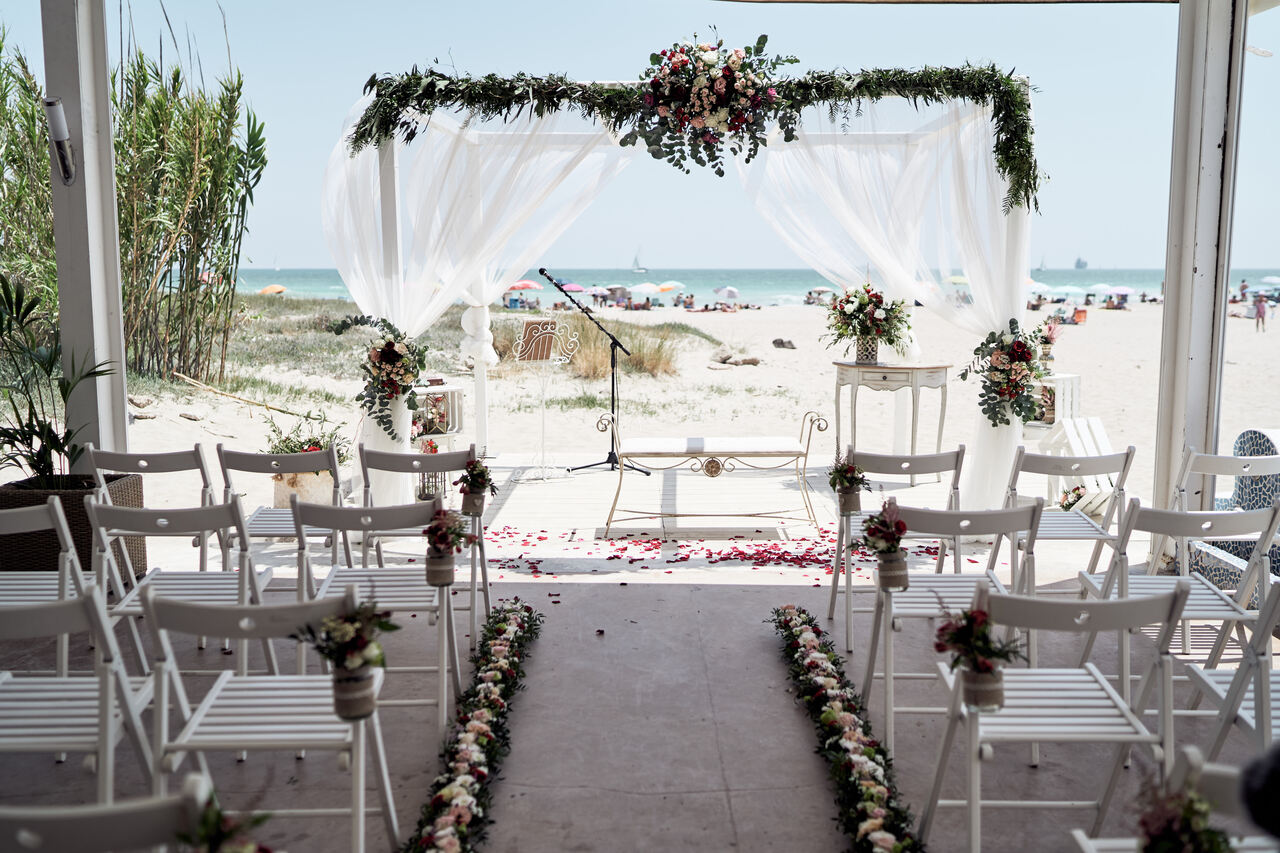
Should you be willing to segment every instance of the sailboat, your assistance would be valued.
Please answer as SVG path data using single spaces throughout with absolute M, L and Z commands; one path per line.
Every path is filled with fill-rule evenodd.
M 639 259 L 638 249 L 633 260 L 633 265 L 631 271 L 636 274 L 643 274 L 648 273 L 648 269 L 642 266 Z

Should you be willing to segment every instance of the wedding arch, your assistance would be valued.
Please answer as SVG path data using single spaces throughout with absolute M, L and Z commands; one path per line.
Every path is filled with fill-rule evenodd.
M 1039 184 L 1027 83 L 993 67 L 812 71 L 796 78 L 775 75 L 795 58 L 767 56 L 764 39 L 737 51 L 687 41 L 650 56 L 650 66 L 636 83 L 579 83 L 560 76 L 471 77 L 431 69 L 371 77 L 329 160 L 324 189 L 324 228 L 345 283 L 362 311 L 386 317 L 411 335 L 420 334 L 459 298 L 466 303 L 463 351 L 475 364 L 478 444 L 486 444 L 486 367 L 496 363 L 487 307 L 515 277 L 527 270 L 623 167 L 631 145 L 686 171 L 696 164 L 724 176 L 726 157 L 735 161 L 749 196 L 780 237 L 819 273 L 841 287 L 859 283 L 863 274 L 853 267 L 854 248 L 868 258 L 891 296 L 918 301 L 980 337 L 1023 316 L 1022 284 L 1028 271 L 1028 222 Z M 995 505 L 1022 429 L 1016 424 L 980 430 L 965 494 L 977 505 Z M 973 303 L 950 302 L 939 278 L 961 268 L 969 282 Z M 736 108 L 714 110 L 725 88 L 710 77 L 727 82 Z

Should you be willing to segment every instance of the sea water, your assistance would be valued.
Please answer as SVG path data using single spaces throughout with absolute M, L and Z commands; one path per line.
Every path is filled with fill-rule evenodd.
M 802 304 L 807 292 L 817 287 L 834 287 L 816 272 L 806 269 L 651 269 L 642 274 L 623 269 L 563 269 L 548 270 L 558 279 L 588 287 L 631 286 L 645 282 L 659 284 L 675 280 L 685 286 L 681 293 L 692 296 L 698 306 L 720 300 L 712 291 L 731 285 L 738 290 L 738 302 L 759 305 Z M 336 269 L 258 269 L 240 270 L 239 289 L 241 293 L 255 293 L 268 285 L 277 284 L 284 286 L 286 296 L 317 298 L 351 299 Z M 1164 272 L 1158 269 L 1073 269 L 1051 270 L 1031 270 L 1031 278 L 1051 288 L 1073 285 L 1087 292 L 1102 285 L 1131 287 L 1137 292 L 1155 295 L 1162 291 Z M 1247 280 L 1252 288 L 1275 287 L 1261 282 L 1266 275 L 1280 277 L 1280 269 L 1240 269 L 1232 271 L 1229 280 L 1233 292 L 1238 291 L 1241 279 Z M 541 283 L 545 289 L 528 293 L 540 299 L 544 307 L 562 299 L 534 269 L 522 276 Z M 672 293 L 663 293 L 654 298 L 670 304 Z M 951 285 L 963 289 L 963 284 Z

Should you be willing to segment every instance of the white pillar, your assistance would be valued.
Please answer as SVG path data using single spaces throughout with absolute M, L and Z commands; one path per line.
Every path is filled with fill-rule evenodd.
M 1180 11 L 1160 381 L 1156 443 L 1154 499 L 1157 506 L 1166 506 L 1185 444 L 1207 452 L 1217 452 L 1223 349 L 1242 82 L 1247 0 L 1180 0 Z M 1211 508 L 1213 495 L 1202 493 L 1202 508 Z
M 113 143 L 103 0 L 42 0 L 41 11 L 47 95 L 61 98 L 78 169 L 74 184 L 64 187 L 51 146 L 52 193 L 61 332 L 65 365 L 109 361 L 113 372 L 95 381 L 83 383 L 69 399 L 67 423 L 81 428 L 76 440 L 110 450 L 127 451 L 126 382 Z M 87 471 L 88 459 L 82 458 L 75 470 Z

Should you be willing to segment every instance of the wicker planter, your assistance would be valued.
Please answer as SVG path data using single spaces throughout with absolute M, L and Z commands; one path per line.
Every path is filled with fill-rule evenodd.
M 905 555 L 903 551 L 899 550 L 889 553 L 877 553 L 877 584 L 880 589 L 892 591 L 902 591 L 908 589 L 909 585 Z
M 973 710 L 990 712 L 1000 710 L 1004 705 L 1003 673 L 1000 667 L 989 673 L 975 672 L 963 667 L 960 672 L 962 695 L 965 706 Z
M 467 493 L 462 496 L 462 514 L 470 516 L 483 516 L 486 494 L 482 491 L 478 493 Z
M 51 495 L 60 498 L 81 566 L 86 572 L 92 568 L 92 532 L 84 505 L 84 498 L 93 492 L 93 477 L 70 475 L 61 479 L 68 488 L 56 489 L 23 488 L 26 480 L 0 486 L 0 510 L 43 505 Z M 0 536 L 0 568 L 7 570 L 41 570 L 56 571 L 58 566 L 59 545 L 55 534 L 50 530 L 35 533 Z M 113 505 L 138 508 L 143 506 L 142 476 L 138 474 L 106 474 L 107 488 Z M 128 537 L 124 541 L 135 572 L 139 577 L 147 571 L 145 539 L 141 537 Z
M 441 555 L 429 551 L 425 562 L 426 568 L 426 582 L 433 586 L 449 586 L 454 582 L 455 572 L 455 557 L 453 553 Z
M 375 675 L 373 666 L 366 665 L 353 670 L 335 666 L 333 674 L 334 710 L 337 716 L 344 720 L 355 721 L 367 718 L 373 714 L 377 705 L 377 696 L 375 690 Z
M 839 511 L 841 515 L 848 515 L 857 513 L 861 511 L 861 505 L 860 496 L 861 490 L 856 488 L 837 490 L 837 495 L 839 507 Z
M 290 495 L 297 494 L 300 502 L 323 504 L 332 504 L 333 479 L 329 470 L 320 472 L 279 474 L 273 475 L 274 508 L 290 509 Z
M 878 339 L 874 336 L 857 336 L 855 345 L 856 363 L 861 364 L 878 364 L 878 350 L 879 344 Z

